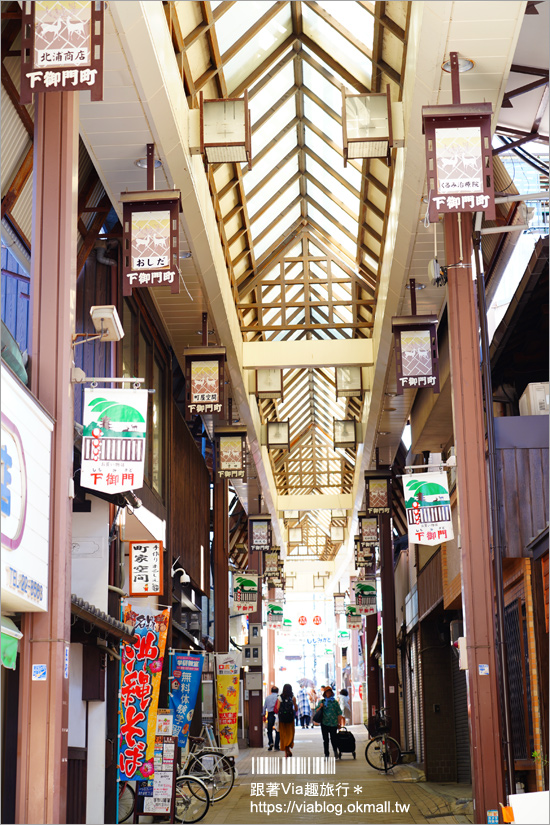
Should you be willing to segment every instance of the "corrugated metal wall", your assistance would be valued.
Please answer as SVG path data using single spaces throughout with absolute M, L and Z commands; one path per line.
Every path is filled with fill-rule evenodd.
M 453 653 L 452 666 L 453 699 L 455 723 L 455 737 L 457 768 L 457 782 L 471 784 L 470 738 L 468 716 L 466 672 L 459 669 L 458 656 Z

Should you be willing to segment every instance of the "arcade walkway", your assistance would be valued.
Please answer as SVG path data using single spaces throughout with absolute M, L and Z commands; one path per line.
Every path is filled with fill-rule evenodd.
M 226 799 L 212 807 L 203 822 L 236 825 L 243 823 L 274 825 L 333 823 L 414 823 L 468 823 L 474 821 L 471 812 L 471 787 L 464 785 L 445 785 L 414 781 L 420 772 L 412 766 L 398 766 L 391 775 L 385 776 L 371 769 L 363 757 L 368 735 L 362 726 L 352 726 L 357 748 L 357 759 L 346 753 L 335 764 L 335 774 L 329 775 L 252 774 L 258 757 L 275 756 L 288 763 L 283 754 L 257 749 L 245 749 L 236 760 L 239 774 L 232 792 Z M 322 756 L 323 750 L 320 728 L 303 730 L 297 728 L 293 758 Z M 364 809 L 366 803 L 377 808 Z

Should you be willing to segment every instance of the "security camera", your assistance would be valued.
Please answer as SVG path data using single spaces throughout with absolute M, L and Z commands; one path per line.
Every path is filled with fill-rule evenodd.
M 180 557 L 178 556 L 176 560 L 172 563 L 171 574 L 172 578 L 179 573 L 180 575 L 180 584 L 186 584 L 190 583 L 190 577 L 186 572 L 183 567 L 176 567 Z

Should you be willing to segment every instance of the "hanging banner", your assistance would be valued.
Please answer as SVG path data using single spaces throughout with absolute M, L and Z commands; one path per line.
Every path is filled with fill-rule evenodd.
M 82 455 L 80 483 L 82 487 L 111 494 L 140 489 L 143 485 L 146 433 L 148 391 L 129 389 L 84 389 Z
M 413 543 L 435 546 L 454 538 L 447 475 L 443 472 L 430 472 L 405 476 L 403 480 L 405 503 L 407 517 L 409 541 Z
M 169 706 L 173 713 L 173 734 L 178 737 L 178 744 L 181 748 L 185 748 L 194 711 L 200 684 L 204 660 L 204 654 L 193 654 L 186 652 L 174 652 L 171 657 L 171 677 L 169 699 Z
M 376 573 L 376 558 L 374 552 L 368 552 L 362 549 L 359 545 L 355 545 L 355 567 L 363 569 L 363 575 L 368 578 L 371 577 L 375 577 Z M 374 551 L 373 546 L 369 550 Z
M 369 615 L 377 612 L 376 579 L 369 579 L 367 580 L 356 581 L 352 588 L 355 598 L 356 614 Z
M 216 654 L 216 674 L 217 706 L 220 742 L 223 752 L 229 755 L 238 755 L 238 746 L 237 742 L 238 724 L 239 689 L 240 655 L 236 653 Z
M 163 542 L 129 542 L 130 550 L 130 561 L 129 590 L 130 596 L 140 596 L 163 595 L 163 582 L 162 578 L 163 562 Z
M 359 516 L 359 533 L 360 543 L 363 548 L 368 548 L 379 544 L 378 533 L 378 519 L 375 517 Z
M 355 605 L 348 605 L 346 608 L 346 627 L 348 631 L 353 630 L 361 630 L 363 625 L 362 618 L 362 614 L 358 611 L 358 607 Z
M 269 601 L 267 607 L 267 626 L 273 628 L 283 627 L 283 606 L 281 602 Z
M 248 536 L 249 552 L 256 551 L 270 551 L 272 544 L 272 528 L 270 516 L 259 516 L 249 516 L 249 520 L 248 524 L 249 532 Z
M 104 2 L 42 2 L 22 2 L 20 104 L 32 103 L 34 92 L 91 91 L 91 101 L 103 100 Z
M 201 347 L 184 349 L 185 365 L 185 374 L 187 390 L 186 395 L 186 420 L 191 420 L 196 414 L 210 413 L 224 417 L 225 402 L 224 393 L 224 374 L 225 348 L 219 347 Z
M 216 457 L 216 469 L 219 479 L 231 478 L 246 479 L 246 437 L 247 433 L 246 428 L 242 427 L 215 427 Z
M 272 573 L 274 576 L 278 576 L 279 572 L 279 547 L 276 552 L 269 552 L 265 553 L 264 558 L 264 575 L 270 577 Z
M 158 613 L 146 606 L 136 607 L 130 603 L 124 603 L 122 620 L 132 628 L 136 636 L 135 644 L 123 644 L 122 651 L 119 726 L 119 779 L 123 781 L 147 779 L 154 774 L 154 749 L 159 691 L 170 612 L 169 607 Z
M 233 573 L 233 605 L 238 613 L 250 613 L 255 612 L 257 608 L 258 588 L 258 575 L 247 573 L 244 575 Z

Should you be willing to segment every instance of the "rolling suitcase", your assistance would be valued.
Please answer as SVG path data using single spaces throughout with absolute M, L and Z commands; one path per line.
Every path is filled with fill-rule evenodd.
M 343 727 L 338 730 L 336 735 L 337 739 L 337 744 L 340 754 L 345 753 L 352 753 L 355 760 L 356 756 L 356 745 L 355 738 L 352 732 L 347 730 L 347 728 Z

